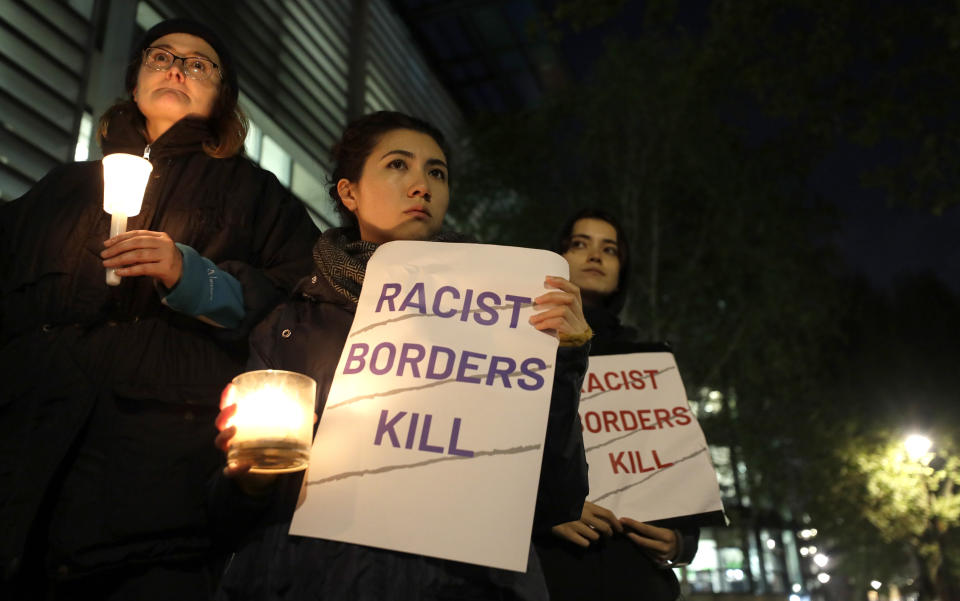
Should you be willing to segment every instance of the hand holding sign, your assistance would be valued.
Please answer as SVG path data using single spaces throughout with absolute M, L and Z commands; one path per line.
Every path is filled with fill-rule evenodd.
M 548 276 L 545 281 L 546 285 L 559 290 L 555 292 L 549 292 L 534 299 L 535 307 L 550 306 L 550 307 L 531 316 L 530 323 L 539 331 L 552 330 L 557 332 L 558 336 L 567 337 L 575 336 L 585 333 L 589 327 L 583 314 L 583 307 L 579 287 L 562 277 Z
M 657 561 L 665 563 L 676 559 L 679 549 L 678 539 L 675 530 L 663 528 L 639 522 L 630 518 L 620 518 L 621 523 L 628 528 L 627 535 L 631 540 L 646 551 Z
M 623 527 L 613 512 L 605 508 L 587 501 L 584 505 L 580 520 L 554 526 L 552 530 L 554 535 L 567 540 L 582 547 L 588 547 L 590 543 L 599 540 L 601 534 L 610 537 L 616 532 L 623 533 Z

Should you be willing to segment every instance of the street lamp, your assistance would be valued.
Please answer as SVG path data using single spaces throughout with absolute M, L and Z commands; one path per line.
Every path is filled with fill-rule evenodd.
M 912 461 L 918 461 L 928 452 L 932 445 L 932 441 L 928 437 L 918 434 L 912 434 L 906 438 L 904 443 L 908 457 Z

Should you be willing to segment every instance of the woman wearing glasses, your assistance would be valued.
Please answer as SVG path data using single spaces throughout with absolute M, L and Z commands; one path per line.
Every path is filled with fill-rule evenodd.
M 237 74 L 230 53 L 215 33 L 199 23 L 173 19 L 151 28 L 137 48 L 125 75 L 129 99 L 110 108 L 100 121 L 99 138 L 105 154 L 124 152 L 149 158 L 153 168 L 139 216 L 130 218 L 128 232 L 107 240 L 110 217 L 103 211 L 101 166 L 98 161 L 59 166 L 21 198 L 0 208 L 0 475 L 0 594 L 1 598 L 206 599 L 215 583 L 204 504 L 205 483 L 221 459 L 211 444 L 220 388 L 245 366 L 247 332 L 310 268 L 310 248 L 318 235 L 300 203 L 271 175 L 240 155 L 247 125 L 237 107 Z M 116 288 L 105 285 L 104 268 L 115 268 L 122 281 Z

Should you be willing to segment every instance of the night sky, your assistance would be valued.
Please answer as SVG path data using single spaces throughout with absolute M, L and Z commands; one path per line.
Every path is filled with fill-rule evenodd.
M 897 281 L 910 276 L 932 273 L 960 295 L 960 205 L 956 205 L 936 216 L 928 208 L 916 208 L 892 201 L 883 190 L 869 187 L 861 183 L 861 173 L 874 167 L 878 158 L 868 150 L 848 147 L 825 156 L 810 175 L 808 192 L 837 208 L 837 219 L 831 239 L 850 273 L 863 276 L 878 289 L 888 292 Z M 625 4 L 616 19 L 582 32 L 565 31 L 561 49 L 575 79 L 582 80 L 588 76 L 594 62 L 602 54 L 605 42 L 613 36 L 631 38 L 639 36 L 644 2 L 630 1 Z M 708 27 L 709 0 L 681 3 L 679 18 L 686 30 L 695 33 Z M 887 148 L 886 152 L 900 153 L 900 148 Z
M 937 216 L 929 210 L 900 205 L 888 206 L 887 198 L 882 191 L 865 187 L 859 182 L 859 174 L 865 164 L 853 149 L 825 158 L 810 179 L 812 190 L 838 207 L 838 222 L 834 238 L 838 251 L 852 272 L 866 276 L 871 283 L 883 290 L 889 290 L 892 284 L 907 276 L 933 273 L 960 295 L 960 205 L 956 205 Z

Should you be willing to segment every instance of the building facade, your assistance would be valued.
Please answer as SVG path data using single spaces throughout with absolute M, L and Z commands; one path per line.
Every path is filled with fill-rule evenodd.
M 145 30 L 166 17 L 191 17 L 214 28 L 225 40 L 234 55 L 241 84 L 240 103 L 252 122 L 245 149 L 250 157 L 278 176 L 308 207 L 321 229 L 337 223 L 326 193 L 330 148 L 349 119 L 372 111 L 386 109 L 403 111 L 430 120 L 454 140 L 463 120 L 460 110 L 438 79 L 401 18 L 388 0 L 279 0 L 268 2 L 253 0 L 197 2 L 171 0 L 0 0 L 0 200 L 16 199 L 53 167 L 64 162 L 100 157 L 93 134 L 99 114 L 124 95 L 123 78 L 131 47 Z

